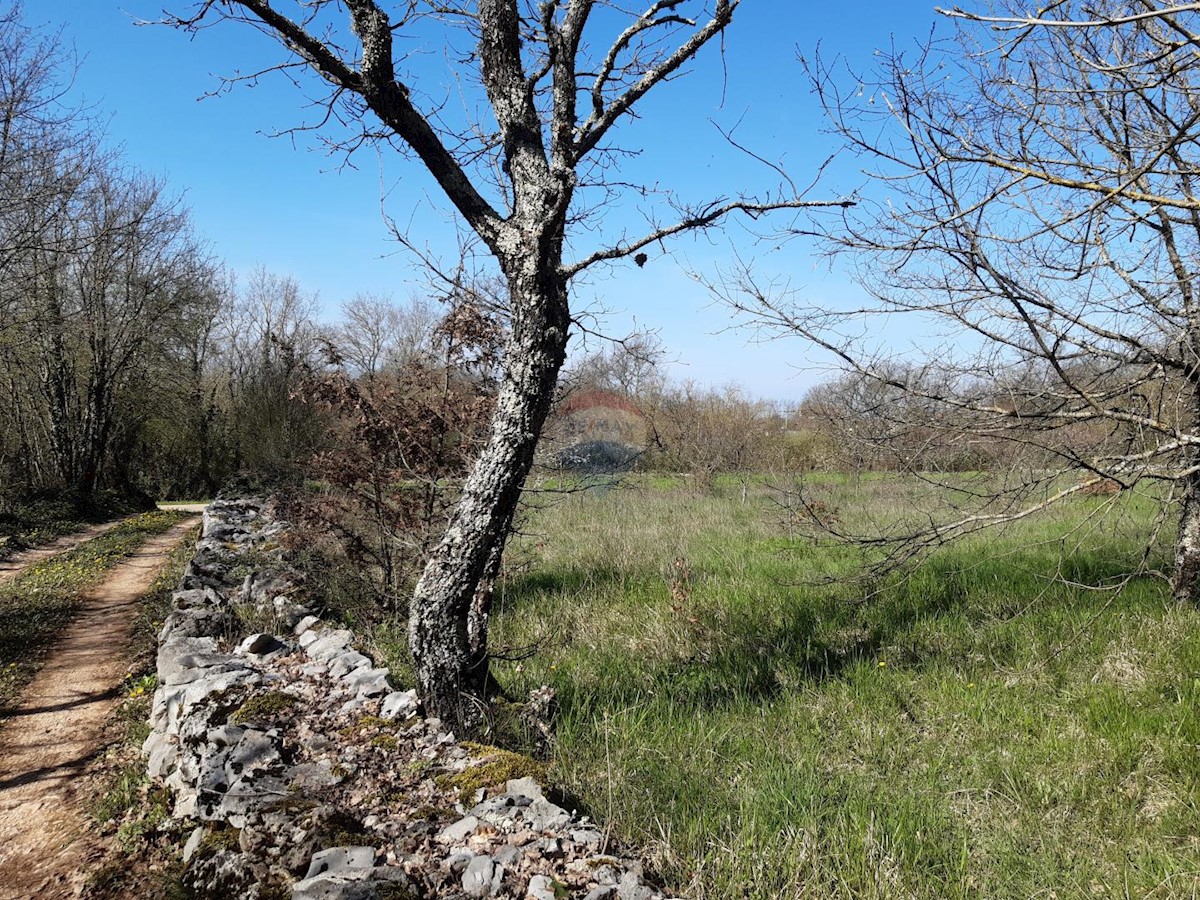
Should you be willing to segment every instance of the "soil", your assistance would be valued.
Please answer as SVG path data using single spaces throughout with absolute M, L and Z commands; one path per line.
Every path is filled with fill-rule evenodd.
M 60 638 L 59 646 L 10 712 L 0 734 L 0 900 L 35 897 L 44 900 L 76 896 L 78 882 L 100 850 L 89 832 L 84 810 L 87 781 L 79 776 L 105 744 L 104 724 L 120 700 L 120 685 L 128 667 L 124 654 L 140 596 L 148 590 L 171 550 L 198 521 L 191 517 L 152 539 L 111 570 L 105 581 L 90 592 L 78 615 Z

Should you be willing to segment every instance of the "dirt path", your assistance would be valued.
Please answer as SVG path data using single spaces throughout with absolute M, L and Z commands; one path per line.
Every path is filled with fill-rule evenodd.
M 58 649 L 24 693 L 0 731 L 0 899 L 33 898 L 48 900 L 75 896 L 74 877 L 78 878 L 89 851 L 82 840 L 88 827 L 81 808 L 86 798 L 80 797 L 78 776 L 102 744 L 102 728 L 119 698 L 119 686 L 126 669 L 121 650 L 127 642 L 139 597 L 148 590 L 170 551 L 198 521 L 194 516 L 147 542 L 135 553 L 112 569 L 105 581 L 90 592 L 89 599 L 58 642 Z
M 81 531 L 61 537 L 48 544 L 20 552 L 0 561 L 0 583 L 10 580 L 32 565 L 61 553 L 72 549 L 116 527 L 122 520 L 117 520 L 90 526 Z

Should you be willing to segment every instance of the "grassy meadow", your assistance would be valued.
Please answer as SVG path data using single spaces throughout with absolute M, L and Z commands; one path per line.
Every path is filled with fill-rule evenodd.
M 691 898 L 1193 898 L 1200 890 L 1200 611 L 1174 607 L 1161 578 L 1139 577 L 1119 592 L 1093 590 L 1136 565 L 1147 545 L 1153 504 L 1144 497 L 1080 498 L 1048 515 L 942 548 L 908 576 L 863 583 L 861 555 L 801 537 L 765 487 L 726 481 L 700 492 L 681 480 L 642 477 L 618 489 L 571 494 L 541 505 L 512 544 L 492 630 L 497 653 L 536 646 L 536 654 L 496 666 L 514 697 L 544 682 L 555 686 L 560 704 L 554 759 L 558 781 L 622 839 L 642 848 L 675 894 Z M 829 510 L 883 521 L 920 506 L 925 485 L 891 478 L 829 481 Z M 1149 561 L 1167 565 L 1169 535 L 1162 535 Z M 1106 504 L 1121 514 L 1100 519 Z

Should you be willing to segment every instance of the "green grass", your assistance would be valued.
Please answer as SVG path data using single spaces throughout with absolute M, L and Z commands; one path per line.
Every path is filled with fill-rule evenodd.
M 188 563 L 196 552 L 195 543 L 200 533 L 200 526 L 196 526 L 170 553 L 148 592 L 139 599 L 137 612 L 134 619 L 129 651 L 130 658 L 128 692 L 145 699 L 147 715 L 141 717 L 144 725 L 149 711 L 149 695 L 153 693 L 153 687 L 147 679 L 154 679 L 158 644 L 158 635 L 166 618 L 172 610 L 172 597 L 179 584 Z M 171 522 L 179 521 L 183 516 L 171 512 Z
M 101 580 L 110 568 L 135 551 L 150 537 L 163 532 L 186 516 L 178 513 L 158 511 L 132 517 L 106 533 L 75 548 L 32 566 L 17 578 L 0 586 L 0 708 L 12 702 L 23 686 L 31 680 L 45 655 L 53 646 L 54 639 L 72 617 L 85 591 Z
M 862 572 L 863 554 L 787 536 L 769 492 L 756 490 L 742 503 L 739 484 L 716 481 L 707 495 L 659 477 L 632 481 L 634 489 L 574 494 L 544 506 L 513 546 L 493 625 L 495 646 L 539 645 L 536 657 L 496 668 L 514 696 L 544 682 L 556 687 L 561 705 L 554 764 L 555 777 L 622 837 L 643 848 L 675 894 L 692 898 L 859 898 L 1192 897 L 1200 888 L 1200 611 L 1171 606 L 1162 580 L 1140 576 L 1118 593 L 1098 590 L 1138 563 L 1154 504 L 1148 497 L 1123 498 L 1103 524 L 1095 516 L 1104 501 L 1086 498 L 1007 531 L 982 535 L 939 551 L 912 573 L 870 585 L 849 577 Z M 923 506 L 925 487 L 898 479 L 825 479 L 840 515 L 889 521 Z M 1166 566 L 1169 548 L 1159 547 L 1150 562 Z
M 38 498 L 5 509 L 0 514 L 0 558 L 29 547 L 33 547 L 81 530 L 88 525 L 102 522 L 144 511 L 148 508 L 145 498 L 104 490 L 88 496 L 81 496 L 68 491 L 44 494 Z

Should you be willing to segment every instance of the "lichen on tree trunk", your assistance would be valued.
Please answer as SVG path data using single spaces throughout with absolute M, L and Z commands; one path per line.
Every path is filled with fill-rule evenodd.
M 1175 562 L 1171 585 L 1174 599 L 1181 604 L 1195 604 L 1200 602 L 1200 474 L 1191 474 L 1182 481 L 1184 494 L 1181 506 L 1178 530 L 1175 542 Z
M 454 727 L 469 726 L 480 719 L 489 679 L 486 649 L 487 619 L 491 587 L 523 485 L 533 463 L 536 444 L 549 411 L 565 351 L 570 323 L 565 282 L 556 276 L 551 284 L 527 272 L 509 274 L 513 329 L 505 354 L 505 368 L 488 439 L 466 482 L 443 539 L 436 546 L 415 590 L 409 618 L 409 634 L 420 695 L 427 711 Z

